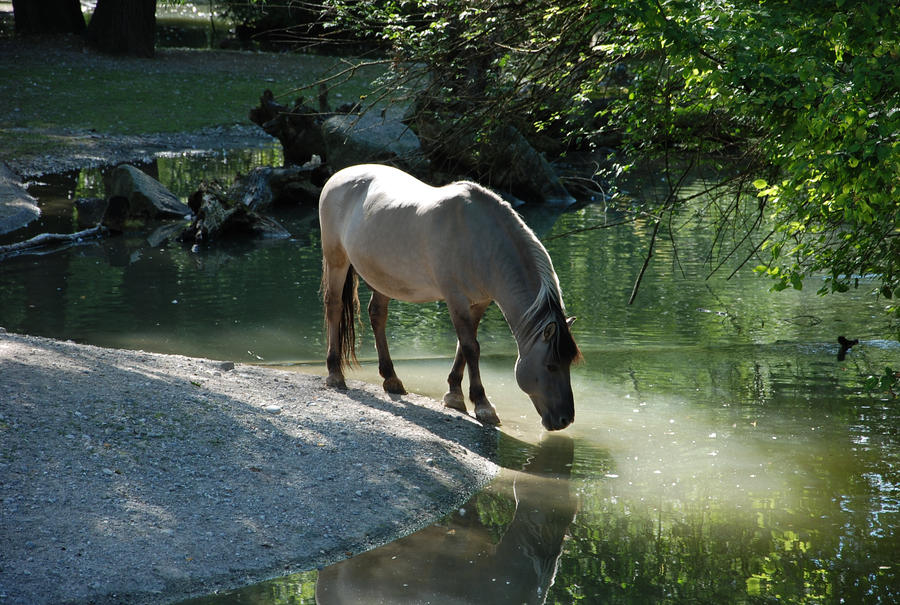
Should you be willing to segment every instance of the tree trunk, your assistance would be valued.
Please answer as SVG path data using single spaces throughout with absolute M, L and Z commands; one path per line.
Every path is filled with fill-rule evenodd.
M 13 0 L 12 4 L 14 12 L 15 30 L 16 34 L 45 34 L 80 33 L 85 30 L 85 22 L 79 0 Z
M 148 57 L 154 56 L 156 20 L 155 22 L 156 0 L 98 0 L 96 7 L 86 32 L 86 37 L 90 45 L 103 52 Z

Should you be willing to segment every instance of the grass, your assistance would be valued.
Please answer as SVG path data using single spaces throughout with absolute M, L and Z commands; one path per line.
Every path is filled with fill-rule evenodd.
M 270 77 L 244 72 L 238 67 L 234 69 L 219 69 L 198 73 L 135 68 L 97 69 L 62 68 L 46 65 L 39 69 L 18 67 L 5 71 L 9 81 L 19 83 L 5 99 L 5 104 L 16 109 L 6 123 L 15 128 L 27 128 L 57 130 L 74 128 L 108 133 L 131 134 L 184 131 L 210 126 L 248 122 L 247 114 L 266 87 L 290 100 L 289 93 L 307 82 L 297 81 L 295 73 L 317 73 L 315 69 L 306 69 L 308 63 L 319 63 L 314 67 L 322 67 L 323 58 L 315 57 L 305 61 L 296 59 L 296 68 L 278 77 Z M 365 82 L 347 83 L 337 90 L 346 97 L 358 97 Z
M 206 127 L 250 123 L 247 115 L 265 88 L 271 89 L 286 105 L 301 93 L 314 100 L 315 92 L 297 90 L 347 67 L 343 59 L 315 55 L 172 49 L 159 50 L 154 59 L 118 58 L 81 51 L 79 43 L 70 40 L 66 43 L 4 41 L 0 53 L 0 156 L 48 152 L 46 148 L 61 144 L 68 134 L 90 131 L 105 134 L 131 135 L 194 131 Z M 381 66 L 366 66 L 340 81 L 330 92 L 332 105 L 359 98 L 368 91 L 369 83 L 380 74 Z

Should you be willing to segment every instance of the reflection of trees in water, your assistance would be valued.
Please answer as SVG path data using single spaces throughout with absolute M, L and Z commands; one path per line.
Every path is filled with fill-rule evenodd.
M 804 504 L 797 510 L 785 512 L 777 503 L 760 501 L 750 510 L 741 510 L 730 503 L 698 502 L 687 506 L 663 500 L 641 506 L 594 494 L 584 496 L 577 522 L 572 525 L 560 562 L 557 580 L 550 592 L 548 602 L 630 603 L 691 602 L 703 603 L 822 602 L 895 602 L 900 592 L 900 576 L 895 564 L 898 541 L 896 534 L 873 540 L 865 521 L 847 519 L 866 513 L 847 513 L 840 502 L 833 502 L 830 510 L 811 510 Z M 811 502 L 822 502 L 818 495 Z
M 568 478 L 574 460 L 574 443 L 570 438 L 556 435 L 523 450 L 525 458 L 521 471 L 506 470 L 493 488 L 481 493 L 444 521 L 403 539 L 320 571 L 317 588 L 317 603 L 392 603 L 415 602 L 451 603 L 544 603 L 555 575 L 563 543 L 575 515 L 577 499 L 571 494 Z

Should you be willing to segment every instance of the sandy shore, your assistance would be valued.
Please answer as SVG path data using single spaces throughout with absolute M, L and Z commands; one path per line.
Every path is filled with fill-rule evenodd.
M 1 604 L 82 603 L 164 603 L 327 564 L 406 535 L 440 518 L 488 482 L 498 471 L 492 461 L 497 432 L 421 396 L 389 397 L 378 387 L 352 381 L 346 393 L 325 389 L 322 377 L 220 361 L 101 348 L 7 333 L 0 330 L 0 560 L 0 600 Z

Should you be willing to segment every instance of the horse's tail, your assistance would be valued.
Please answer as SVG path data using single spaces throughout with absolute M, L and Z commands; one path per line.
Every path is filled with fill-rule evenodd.
M 352 364 L 358 364 L 355 350 L 356 340 L 355 328 L 357 315 L 360 307 L 358 295 L 358 275 L 351 264 L 348 268 L 342 291 L 341 298 L 342 311 L 339 323 L 337 340 L 335 344 L 338 350 L 340 366 L 341 370 Z M 327 271 L 323 271 L 323 291 L 327 286 L 328 275 Z
M 360 305 L 358 294 L 358 275 L 351 264 L 348 269 L 342 293 L 342 314 L 339 329 L 339 340 L 342 354 L 341 363 L 343 367 L 354 363 L 358 365 L 355 349 L 356 341 L 355 327 L 356 323 L 356 316 L 359 312 Z

